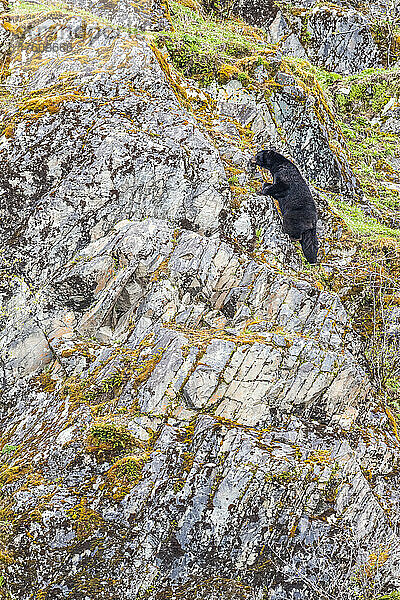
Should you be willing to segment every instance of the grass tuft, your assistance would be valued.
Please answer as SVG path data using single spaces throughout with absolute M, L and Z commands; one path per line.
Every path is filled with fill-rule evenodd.
M 232 78 L 240 78 L 246 83 L 248 68 L 254 68 L 255 64 L 262 64 L 262 57 L 275 52 L 275 46 L 268 44 L 262 31 L 248 25 L 239 19 L 227 19 L 222 22 L 190 6 L 185 6 L 180 3 L 172 1 L 171 6 L 171 15 L 174 28 L 174 32 L 162 32 L 156 36 L 156 43 L 161 48 L 166 48 L 175 67 L 179 69 L 185 76 L 191 77 L 206 85 L 215 79 L 225 82 Z M 246 64 L 246 59 L 257 54 L 255 61 Z
M 365 212 L 359 206 L 351 205 L 338 199 L 331 199 L 330 202 L 331 206 L 336 209 L 339 214 L 344 220 L 354 235 L 365 236 L 375 239 L 384 237 L 400 239 L 400 230 L 387 227 L 381 223 L 376 219 L 372 217 L 366 216 Z

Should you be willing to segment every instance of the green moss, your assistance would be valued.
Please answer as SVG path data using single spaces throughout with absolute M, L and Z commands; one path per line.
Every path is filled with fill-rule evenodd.
M 174 494 L 175 493 L 177 493 L 183 489 L 185 483 L 184 480 L 180 479 L 176 481 L 175 481 L 173 485 Z
M 93 23 L 103 27 L 115 29 L 135 35 L 137 34 L 137 28 L 119 25 L 108 19 L 95 14 L 87 10 L 77 7 L 71 8 L 69 4 L 55 1 L 51 2 L 37 2 L 33 3 L 27 2 L 22 2 L 18 5 L 14 3 L 12 10 L 7 14 L 12 22 L 16 21 L 16 28 L 20 27 L 22 32 L 28 27 L 30 27 L 33 21 L 39 19 L 43 21 L 49 17 L 65 16 L 74 18 L 79 17 L 89 23 Z
M 361 184 L 368 200 L 378 209 L 377 215 L 381 221 L 391 229 L 393 224 L 400 225 L 399 213 L 400 203 L 400 194 L 395 190 L 390 188 L 391 182 L 399 184 L 400 180 L 398 173 L 391 165 L 390 158 L 398 154 L 399 140 L 398 135 L 380 131 L 379 125 L 372 125 L 363 115 L 346 122 L 341 122 L 341 127 L 347 142 L 351 165 Z
M 338 122 L 347 144 L 349 162 L 360 183 L 367 198 L 373 208 L 375 220 L 383 225 L 379 234 L 379 223 L 368 221 L 363 226 L 356 214 L 352 215 L 351 224 L 355 231 L 365 234 L 397 236 L 392 230 L 400 226 L 399 210 L 400 206 L 400 195 L 392 184 L 400 184 L 399 172 L 393 165 L 392 157 L 399 157 L 400 140 L 397 133 L 384 132 L 380 128 L 382 123 L 374 117 L 382 118 L 382 109 L 391 98 L 400 100 L 400 69 L 393 67 L 389 69 L 368 69 L 350 76 L 339 78 L 320 69 L 313 69 L 316 77 L 323 88 L 329 102 L 338 117 Z M 346 210 L 345 218 L 349 219 L 349 211 Z
M 372 82 L 368 81 L 361 81 L 351 84 L 349 93 L 345 95 L 343 94 L 338 94 L 337 99 L 338 106 L 341 111 L 353 110 L 357 107 L 365 111 L 369 109 L 371 113 L 379 113 L 392 96 L 399 96 L 399 89 L 396 83 L 392 83 L 385 79 Z
M 384 64 L 389 65 L 394 64 L 400 57 L 400 21 L 397 14 L 390 14 L 390 10 L 388 7 L 387 18 L 377 18 L 373 19 L 369 26 L 370 31 L 372 36 L 380 51 L 381 59 Z
M 140 478 L 141 473 L 143 466 L 143 460 L 132 456 L 128 456 L 118 461 L 113 465 L 112 470 L 116 473 L 118 477 L 126 479 L 131 482 L 135 481 L 136 483 Z
M 310 15 L 307 13 L 300 15 L 301 21 L 301 22 L 300 40 L 304 47 L 306 47 L 310 45 L 311 39 L 312 38 L 311 33 L 307 30 L 309 18 Z
M 140 481 L 143 468 L 148 457 L 146 453 L 140 456 L 126 456 L 115 462 L 111 468 L 107 471 L 106 475 L 107 487 L 114 500 L 121 500 L 130 490 L 134 486 Z
M 103 526 L 104 522 L 103 518 L 99 514 L 88 507 L 87 498 L 82 498 L 78 504 L 74 508 L 70 509 L 67 513 L 72 522 L 72 525 L 76 533 L 78 541 L 84 539 L 92 535 L 92 534 Z
M 249 80 L 249 75 L 245 72 L 242 71 L 238 73 L 237 78 L 238 80 L 244 84 L 246 84 Z
M 320 69 L 315 69 L 316 75 L 323 85 L 328 88 L 327 92 L 332 92 L 336 102 L 340 111 L 352 112 L 353 114 L 360 111 L 366 114 L 375 114 L 380 111 L 391 97 L 400 98 L 400 71 L 399 67 L 392 67 L 387 69 L 381 68 L 374 69 L 370 68 L 356 74 L 340 78 L 340 83 Z M 341 93 L 341 89 L 349 89 L 345 94 Z M 336 100 L 340 96 L 340 101 Z
M 280 473 L 266 473 L 265 478 L 265 482 L 271 482 L 276 483 L 280 485 L 286 485 L 298 479 L 298 473 L 295 471 L 285 471 Z
M 65 102 L 72 101 L 85 100 L 76 87 L 71 86 L 68 81 L 64 81 L 50 87 L 30 92 L 26 97 L 20 97 L 14 102 L 8 98 L 7 104 L 3 103 L 5 110 L 2 123 L 0 121 L 0 135 L 4 134 L 9 138 L 13 136 L 15 126 L 22 121 L 29 123 L 33 123 L 47 113 L 53 114 L 59 111 Z M 9 117 L 6 113 L 9 112 Z
M 9 444 L 5 444 L 7 445 L 4 445 L 1 451 L 1 454 L 10 454 L 18 450 L 18 446 Z
M 145 383 L 162 357 L 164 349 L 149 353 L 152 346 L 151 334 L 143 340 L 135 350 L 119 346 L 86 378 L 81 378 L 77 376 L 72 376 L 65 379 L 59 391 L 60 398 L 67 400 L 72 411 L 79 404 L 86 404 L 90 406 L 95 417 L 100 416 L 102 409 L 105 408 L 117 398 L 126 383 L 130 381 L 134 391 Z M 112 360 L 117 364 L 108 376 L 101 380 L 101 372 Z
M 54 2 L 49 3 L 45 4 L 28 2 L 21 1 L 19 4 L 13 3 L 12 8 L 8 15 L 21 15 L 41 13 L 61 9 L 65 9 L 66 5 L 62 3 Z
M 209 84 L 213 79 L 228 80 L 232 78 L 239 78 L 242 82 L 246 83 L 249 77 L 249 71 L 256 66 L 257 55 L 253 64 L 242 64 L 246 58 L 260 54 L 268 54 L 274 51 L 273 46 L 267 43 L 262 32 L 237 19 L 228 19 L 222 22 L 206 15 L 192 8 L 176 2 L 171 2 L 171 15 L 174 28 L 174 32 L 162 32 L 156 36 L 156 44 L 161 48 L 166 48 L 174 65 L 186 76 L 194 78 L 203 84 Z M 226 68 L 224 73 L 222 67 Z
M 100 458 L 108 458 L 117 454 L 130 451 L 136 447 L 141 445 L 125 427 L 118 427 L 112 422 L 101 422 L 93 425 L 90 430 L 86 443 L 86 447 L 87 451 L 96 455 Z
M 43 371 L 43 372 L 33 379 L 33 381 L 40 391 L 44 391 L 45 392 L 50 393 L 54 392 L 56 385 L 56 381 L 52 379 L 48 372 Z

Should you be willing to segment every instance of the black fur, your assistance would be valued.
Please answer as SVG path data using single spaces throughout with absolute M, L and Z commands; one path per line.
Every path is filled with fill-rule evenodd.
M 283 217 L 283 230 L 293 240 L 300 240 L 304 255 L 309 263 L 317 263 L 318 241 L 316 233 L 317 213 L 316 206 L 308 186 L 298 169 L 290 160 L 273 150 L 266 150 L 257 153 L 250 163 L 269 170 L 273 176 L 273 183 L 264 183 L 262 190 L 262 194 L 271 196 L 277 200 Z

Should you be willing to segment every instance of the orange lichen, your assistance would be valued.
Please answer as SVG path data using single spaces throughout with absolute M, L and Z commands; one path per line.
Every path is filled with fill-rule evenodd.
M 72 525 L 76 532 L 79 541 L 88 537 L 102 526 L 104 522 L 103 518 L 93 510 L 87 506 L 87 498 L 82 498 L 78 505 L 66 512 L 72 521 Z
M 388 407 L 385 407 L 385 411 L 388 418 L 392 426 L 394 434 L 398 442 L 400 443 L 400 438 L 398 433 L 397 422 L 394 416 Z
M 380 546 L 377 552 L 372 552 L 369 557 L 366 563 L 360 568 L 359 577 L 362 575 L 368 579 L 375 581 L 378 570 L 386 563 L 389 557 L 390 553 L 389 547 Z

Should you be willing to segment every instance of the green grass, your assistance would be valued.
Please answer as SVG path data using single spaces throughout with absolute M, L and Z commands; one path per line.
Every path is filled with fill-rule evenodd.
M 332 72 L 326 71 L 318 67 L 310 66 L 320 84 L 324 88 L 330 86 L 337 81 L 342 79 L 343 77 L 342 75 Z
M 20 5 L 13 5 L 12 10 L 7 14 L 12 15 L 26 15 L 39 13 L 44 12 L 54 12 L 55 10 L 70 11 L 71 8 L 60 2 L 45 2 L 39 3 L 21 2 Z
M 361 208 L 355 205 L 350 205 L 347 203 L 336 198 L 332 198 L 328 201 L 331 205 L 344 220 L 353 234 L 374 239 L 385 237 L 391 238 L 400 239 L 400 229 L 393 229 L 384 225 L 374 218 L 367 216 Z
M 369 201 L 375 205 L 382 215 L 382 219 L 387 223 L 400 225 L 399 211 L 400 207 L 400 197 L 399 193 L 386 187 L 388 182 L 400 184 L 400 175 L 390 162 L 390 158 L 400 154 L 399 150 L 400 146 L 398 136 L 394 134 L 380 131 L 379 125 L 373 125 L 362 115 L 346 122 L 339 122 L 347 142 L 351 165 L 358 178 Z
M 400 68 L 394 66 L 389 68 L 370 68 L 363 71 L 346 77 L 336 76 L 336 74 L 329 73 L 321 69 L 314 69 L 316 76 L 329 94 L 333 94 L 338 112 L 349 114 L 351 113 L 355 114 L 360 113 L 364 115 L 370 116 L 378 114 L 391 97 L 400 98 Z M 341 91 L 347 88 L 347 93 Z
M 257 34 L 255 29 L 240 20 L 230 19 L 222 22 L 211 17 L 204 15 L 197 11 L 182 5 L 177 2 L 171 1 L 171 14 L 174 26 L 178 35 L 186 35 L 194 38 L 202 51 L 215 55 L 220 54 L 224 58 L 245 56 L 251 53 L 265 50 L 267 45 L 264 40 L 261 31 Z
M 329 103 L 335 113 L 347 144 L 349 161 L 358 179 L 369 202 L 376 207 L 378 218 L 382 220 L 382 226 L 390 231 L 394 231 L 393 227 L 400 227 L 400 196 L 398 192 L 388 188 L 388 183 L 400 184 L 400 174 L 391 161 L 392 156 L 400 158 L 400 139 L 398 133 L 382 132 L 380 122 L 374 123 L 373 118 L 381 116 L 381 112 L 386 103 L 392 98 L 400 99 L 400 69 L 396 67 L 374 69 L 370 68 L 358 73 L 344 77 L 310 66 L 327 97 Z
M 262 32 L 237 19 L 230 19 L 221 21 L 173 1 L 170 4 L 171 16 L 174 28 L 173 32 L 162 32 L 156 36 L 156 42 L 160 48 L 165 46 L 168 51 L 175 66 L 186 76 L 192 77 L 205 84 L 220 75 L 228 80 L 233 76 L 245 82 L 247 78 L 246 67 L 241 61 L 251 56 L 260 55 L 259 64 L 262 64 L 262 54 L 272 53 L 274 46 L 267 43 Z

